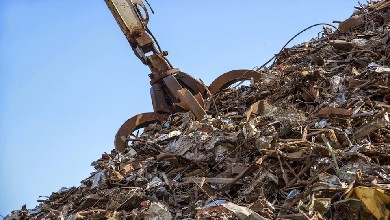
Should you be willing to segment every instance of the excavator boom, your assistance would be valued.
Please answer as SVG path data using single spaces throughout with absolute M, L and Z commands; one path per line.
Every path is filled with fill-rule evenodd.
M 136 56 L 141 60 L 143 64 L 148 65 L 152 72 L 154 78 L 158 77 L 161 74 L 173 68 L 163 56 L 168 54 L 156 48 L 156 43 L 149 34 L 149 30 L 147 26 L 149 21 L 149 16 L 148 11 L 144 4 L 141 0 L 105 0 L 106 3 L 127 39 Z M 145 54 L 152 52 L 152 55 L 148 56 Z M 145 17 L 142 17 L 144 13 Z

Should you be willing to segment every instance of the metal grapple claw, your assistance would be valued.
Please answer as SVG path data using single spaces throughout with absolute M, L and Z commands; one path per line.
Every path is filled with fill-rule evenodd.
M 156 122 L 161 122 L 167 118 L 167 115 L 184 110 L 192 112 L 198 120 L 202 120 L 206 113 L 204 99 L 212 95 L 238 81 L 251 79 L 260 80 L 261 76 L 258 72 L 251 70 L 235 70 L 224 74 L 217 78 L 208 88 L 201 82 L 189 75 L 173 67 L 166 57 L 169 53 L 166 51 L 162 51 L 155 38 L 148 27 L 149 15 L 147 10 L 142 0 L 105 0 L 106 3 L 127 39 L 134 53 L 142 62 L 150 68 L 151 99 L 153 104 L 154 112 L 139 114 L 129 119 L 121 126 L 116 135 L 114 144 L 117 151 L 121 152 L 127 148 L 128 138 L 135 130 L 145 127 Z

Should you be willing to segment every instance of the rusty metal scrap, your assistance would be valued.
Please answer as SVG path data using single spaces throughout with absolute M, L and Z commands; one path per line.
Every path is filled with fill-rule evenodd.
M 118 134 L 116 141 L 121 142 L 121 148 L 106 154 L 91 164 L 96 170 L 77 187 L 65 188 L 39 200 L 40 204 L 34 209 L 23 208 L 12 213 L 4 219 L 215 219 L 390 219 L 390 124 L 389 120 L 390 98 L 390 75 L 386 72 L 390 65 L 390 0 L 361 5 L 352 17 L 341 23 L 338 31 L 326 30 L 320 37 L 284 50 L 277 55 L 273 65 L 260 69 L 259 80 L 253 80 L 250 85 L 231 88 L 227 87 L 236 76 L 225 75 L 229 80 L 223 80 L 209 88 L 211 95 L 206 97 L 199 90 L 188 103 L 193 102 L 204 109 L 163 114 L 152 113 L 133 117 L 130 124 L 145 127 L 144 131 L 137 136 L 128 137 L 129 130 Z M 171 86 L 172 90 L 179 91 L 176 95 L 186 95 L 187 89 Z M 178 77 L 168 77 L 166 81 L 172 80 L 174 85 Z M 186 97 L 174 96 L 183 101 Z M 188 108 L 183 103 L 179 108 Z

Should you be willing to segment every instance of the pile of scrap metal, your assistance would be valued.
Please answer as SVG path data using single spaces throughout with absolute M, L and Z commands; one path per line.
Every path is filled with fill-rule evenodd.
M 34 209 L 24 208 L 9 215 L 6 219 L 223 219 L 390 219 L 390 0 L 360 5 L 352 16 L 339 24 L 339 28 L 334 31 L 325 27 L 319 37 L 280 52 L 271 66 L 259 70 L 263 81 L 252 81 L 250 85 L 225 89 L 204 100 L 206 116 L 200 120 L 190 111 L 171 114 L 161 123 L 157 122 L 147 126 L 141 135 L 131 136 L 129 146 L 120 151 L 114 150 L 92 163 L 96 170 L 77 187 L 64 188 L 45 199 Z

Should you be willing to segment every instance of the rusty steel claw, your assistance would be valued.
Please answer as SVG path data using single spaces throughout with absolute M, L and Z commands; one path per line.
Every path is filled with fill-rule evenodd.
M 219 91 L 226 88 L 235 83 L 239 81 L 248 80 L 252 79 L 256 81 L 260 81 L 262 78 L 261 74 L 259 72 L 252 70 L 233 70 L 223 74 L 214 80 L 208 88 L 211 94 L 213 95 L 217 93 Z
M 126 121 L 119 129 L 116 134 L 114 143 L 116 151 L 121 152 L 123 151 L 129 146 L 127 145 L 128 141 L 128 136 L 132 134 L 135 130 L 146 127 L 147 126 L 154 123 L 158 122 L 162 122 L 168 118 L 168 114 L 152 112 L 147 112 L 149 113 L 144 113 L 136 115 Z

